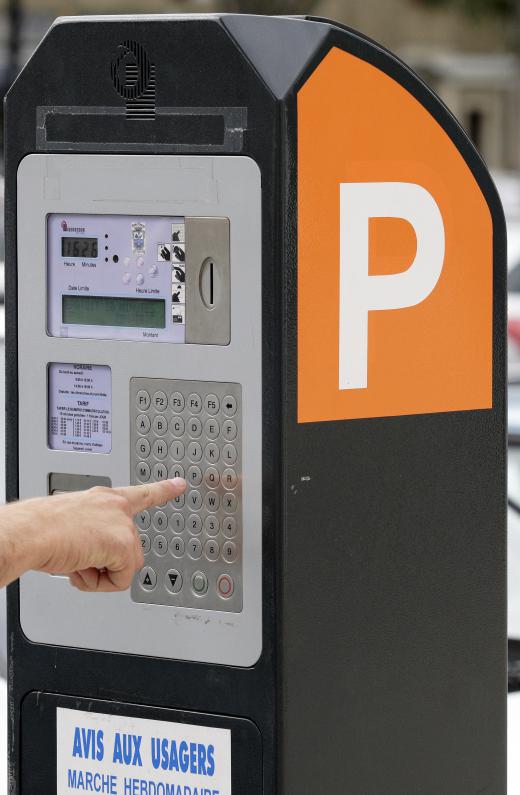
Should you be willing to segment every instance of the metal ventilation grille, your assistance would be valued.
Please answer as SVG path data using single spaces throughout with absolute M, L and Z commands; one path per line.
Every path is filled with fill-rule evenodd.
M 133 100 L 128 100 L 126 104 L 126 114 L 127 118 L 140 119 L 154 119 L 156 110 L 156 94 L 155 71 L 155 65 L 150 64 L 150 68 L 147 87 L 144 90 L 140 97 Z M 127 81 L 136 80 L 139 66 L 128 64 L 126 69 L 127 73 Z
M 151 63 L 145 50 L 140 44 L 134 41 L 128 40 L 119 45 L 116 56 L 113 61 L 111 71 L 114 85 L 119 94 L 126 100 L 126 116 L 130 119 L 154 119 L 156 108 L 156 92 L 155 65 Z

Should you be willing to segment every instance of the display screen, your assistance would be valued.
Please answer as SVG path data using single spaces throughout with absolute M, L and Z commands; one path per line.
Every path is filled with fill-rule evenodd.
M 74 237 L 61 237 L 61 253 L 63 258 L 98 258 L 98 238 L 82 237 L 78 238 Z
M 70 324 L 94 326 L 111 326 L 150 329 L 165 329 L 166 303 L 164 299 L 149 299 L 83 295 L 62 295 L 62 324 Z

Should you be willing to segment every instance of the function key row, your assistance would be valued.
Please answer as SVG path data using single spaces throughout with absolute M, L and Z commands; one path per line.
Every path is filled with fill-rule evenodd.
M 203 408 L 208 415 L 215 416 L 222 410 L 225 416 L 230 417 L 235 415 L 237 410 L 237 402 L 235 397 L 227 394 L 222 400 L 222 405 L 217 395 L 209 394 L 203 397 L 196 393 L 192 393 L 185 397 L 181 392 L 175 391 L 168 397 L 165 392 L 158 390 L 151 396 L 147 390 L 141 388 L 136 395 L 136 406 L 139 411 L 146 411 L 151 407 L 160 412 L 164 411 L 169 407 L 174 413 L 181 413 L 186 408 L 193 414 L 199 414 Z
M 191 439 L 201 438 L 203 430 L 208 439 L 215 440 L 221 435 L 225 441 L 235 441 L 238 432 L 236 424 L 231 418 L 223 421 L 222 428 L 216 419 L 208 419 L 203 426 L 198 417 L 190 417 L 186 422 L 182 416 L 174 416 L 169 422 L 167 417 L 161 414 L 155 415 L 152 421 L 147 414 L 139 414 L 136 419 L 136 429 L 139 434 L 146 435 L 152 430 L 156 436 L 165 436 L 169 430 L 172 435 L 179 438 L 188 434 Z
M 147 531 L 152 527 L 157 533 L 164 533 L 168 527 L 174 534 L 181 534 L 186 528 L 191 535 L 199 535 L 203 528 L 207 535 L 215 537 L 221 531 L 226 538 L 231 539 L 237 535 L 237 521 L 233 515 L 227 515 L 221 519 L 211 514 L 207 515 L 204 520 L 196 513 L 189 514 L 186 518 L 182 512 L 172 513 L 169 517 L 162 511 L 158 511 L 151 517 L 149 511 L 143 509 L 135 518 L 135 523 L 141 531 Z

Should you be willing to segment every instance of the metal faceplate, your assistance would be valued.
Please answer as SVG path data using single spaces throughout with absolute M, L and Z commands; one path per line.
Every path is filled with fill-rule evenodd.
M 130 593 L 86 595 L 72 588 L 66 578 L 31 572 L 21 578 L 20 613 L 22 629 L 30 640 L 43 643 L 247 667 L 259 660 L 262 644 L 261 452 L 262 446 L 261 368 L 261 181 L 258 166 L 248 157 L 206 157 L 155 155 L 35 155 L 26 156 L 18 169 L 18 260 L 19 444 L 20 498 L 47 495 L 50 473 L 109 478 L 114 486 L 128 484 L 130 463 L 136 458 L 131 446 L 130 388 L 132 379 L 156 379 L 238 385 L 241 390 L 241 566 L 242 604 L 237 612 L 215 609 L 180 607 L 172 599 L 168 605 L 133 602 Z M 46 219 L 50 213 L 133 215 L 229 219 L 231 332 L 229 344 L 170 344 L 164 342 L 54 337 L 47 334 Z M 111 367 L 112 441 L 110 453 L 53 449 L 48 446 L 47 411 L 48 364 L 77 363 Z M 208 276 L 204 272 L 201 278 L 203 292 Z M 201 256 L 212 256 L 201 247 Z

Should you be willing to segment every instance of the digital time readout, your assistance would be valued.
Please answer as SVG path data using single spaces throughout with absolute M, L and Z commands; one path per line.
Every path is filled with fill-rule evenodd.
M 65 258 L 98 258 L 98 238 L 84 237 L 61 237 L 61 255 Z

